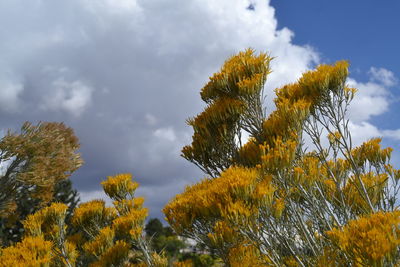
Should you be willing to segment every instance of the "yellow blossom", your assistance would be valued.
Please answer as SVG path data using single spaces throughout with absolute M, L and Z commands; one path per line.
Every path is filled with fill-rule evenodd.
M 105 192 L 111 199 L 120 200 L 126 198 L 128 195 L 133 196 L 134 193 L 138 186 L 138 183 L 132 181 L 132 175 L 127 173 L 128 174 L 120 174 L 113 176 L 108 176 L 106 181 L 101 182 L 102 185 Z
M 97 257 L 100 257 L 103 252 L 113 245 L 113 242 L 115 235 L 114 231 L 109 227 L 104 227 L 106 228 L 101 229 L 99 233 L 95 238 L 95 239 L 86 243 L 85 243 L 83 247 L 86 252 L 93 255 Z
M 351 221 L 341 229 L 335 229 L 327 232 L 329 238 L 355 262 L 359 262 L 359 258 L 363 263 L 367 263 L 371 266 L 381 266 L 383 258 L 392 259 L 400 244 L 400 231 L 399 227 L 400 223 L 400 211 L 395 211 L 393 212 L 379 212 Z
M 8 267 L 12 266 L 19 267 L 38 267 L 36 266 L 50 267 L 54 256 L 52 250 L 53 244 L 49 241 L 45 241 L 40 235 L 35 237 L 27 237 L 25 238 L 14 246 L 11 246 L 4 249 L 0 250 L 0 267 Z
M 75 210 L 74 214 L 72 218 L 72 223 L 77 226 L 80 226 L 95 235 L 97 234 L 96 228 L 99 226 L 101 227 L 106 225 L 110 222 L 117 216 L 115 208 L 110 208 L 105 206 L 104 200 L 93 200 L 88 202 L 81 204 Z

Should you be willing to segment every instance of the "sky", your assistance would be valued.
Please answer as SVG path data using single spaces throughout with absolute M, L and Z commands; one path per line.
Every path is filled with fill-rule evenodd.
M 273 73 L 269 76 L 265 89 L 267 110 L 272 110 L 273 90 L 287 83 L 296 81 L 304 71 L 314 68 L 318 63 L 331 63 L 344 58 L 351 62 L 349 84 L 360 89 L 350 109 L 351 127 L 356 144 L 379 135 L 385 144 L 394 147 L 393 161 L 398 168 L 400 164 L 400 119 L 397 115 L 400 110 L 400 62 L 397 57 L 400 38 L 396 33 L 400 25 L 397 14 L 400 4 L 396 1 L 364 1 L 220 0 L 68 0 L 1 0 L 0 5 L 0 128 L 18 130 L 24 121 L 62 121 L 74 129 L 81 143 L 80 151 L 85 163 L 71 178 L 83 201 L 104 197 L 99 183 L 111 174 L 131 172 L 140 185 L 137 194 L 146 198 L 145 205 L 149 208 L 151 217 L 162 217 L 161 209 L 174 195 L 182 191 L 184 187 L 202 179 L 205 175 L 192 164 L 180 157 L 180 148 L 190 143 L 192 131 L 185 123 L 186 119 L 194 116 L 205 108 L 198 93 L 212 74 L 217 71 L 228 57 L 249 47 L 267 52 L 275 58 L 272 63 Z

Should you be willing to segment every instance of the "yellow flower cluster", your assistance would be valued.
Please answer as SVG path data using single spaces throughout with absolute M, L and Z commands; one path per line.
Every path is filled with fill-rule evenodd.
M 329 142 L 333 145 L 337 145 L 341 138 L 342 138 L 342 134 L 341 136 L 340 132 L 336 131 L 334 133 L 330 133 L 328 134 L 328 138 Z
M 114 245 L 110 246 L 108 249 L 104 251 L 98 259 L 98 260 L 90 264 L 90 267 L 98 267 L 119 266 L 132 266 L 127 263 L 125 264 L 127 258 L 130 250 L 131 246 L 125 242 L 120 240 L 117 240 Z
M 72 223 L 76 226 L 80 226 L 93 235 L 97 235 L 97 230 L 99 226 L 101 227 L 109 224 L 113 219 L 117 217 L 117 211 L 112 207 L 105 207 L 105 200 L 94 200 L 87 202 L 83 203 L 76 208 L 74 214 L 72 218 Z
M 274 99 L 277 108 L 264 123 L 264 139 L 267 144 L 272 144 L 275 138 L 279 136 L 284 140 L 292 137 L 290 136 L 301 131 L 304 121 L 310 113 L 314 110 L 316 105 L 322 104 L 324 100 L 329 94 L 329 92 L 336 92 L 344 87 L 345 80 L 348 72 L 348 63 L 344 61 L 340 61 L 333 65 L 319 65 L 316 70 L 307 72 L 301 77 L 297 83 L 287 85 L 281 88 L 276 90 L 277 98 Z
M 51 205 L 40 210 L 34 214 L 29 215 L 25 221 L 23 222 L 25 230 L 25 236 L 22 241 L 16 245 L 16 248 L 22 248 L 36 238 L 48 244 L 47 249 L 50 250 L 46 253 L 51 253 L 52 257 L 51 262 L 53 264 L 66 264 L 66 258 L 68 258 L 69 265 L 74 263 L 78 255 L 75 244 L 65 240 L 67 226 L 65 224 L 66 213 L 68 206 L 62 203 L 52 203 Z
M 142 229 L 144 221 L 148 214 L 147 209 L 132 209 L 130 212 L 124 215 L 117 218 L 113 221 L 113 228 L 119 236 L 123 237 L 130 233 L 133 239 L 136 240 L 140 237 L 141 234 L 143 229 Z
M 250 167 L 259 165 L 260 163 L 261 155 L 261 151 L 260 147 L 255 138 L 249 138 L 248 142 L 243 145 L 238 152 L 240 164 L 244 166 Z
M 253 168 L 253 169 L 238 167 L 232 167 L 221 174 L 220 178 L 210 179 L 206 179 L 197 184 L 187 188 L 184 193 L 176 196 L 164 209 L 168 222 L 177 229 L 183 230 L 187 228 L 191 228 L 195 220 L 226 217 L 234 220 L 245 219 L 249 217 L 257 215 L 256 207 L 262 202 L 264 203 L 271 202 L 275 189 L 269 181 L 263 183 L 258 170 Z
M 98 235 L 92 240 L 85 243 L 83 247 L 85 251 L 86 252 L 98 258 L 109 248 L 113 245 L 114 241 L 115 235 L 114 231 L 109 227 L 106 227 L 101 229 Z
M 303 74 L 297 83 L 285 86 L 277 91 L 278 100 L 281 98 L 285 98 L 290 99 L 294 102 L 299 100 L 304 99 L 315 105 L 320 103 L 329 92 L 337 93 L 339 91 L 345 89 L 345 83 L 348 73 L 348 61 L 339 61 L 334 65 L 328 65 L 322 64 L 317 67 L 315 71 L 309 71 Z
M 265 145 L 260 146 L 262 153 L 261 160 L 263 169 L 264 169 L 271 173 L 275 173 L 278 170 L 283 170 L 289 167 L 293 161 L 295 157 L 295 153 L 297 148 L 298 143 L 293 140 L 287 140 L 285 143 L 279 135 L 274 141 L 273 146 Z
M 24 228 L 27 235 L 34 236 L 39 236 L 43 234 L 46 236 L 50 235 L 52 240 L 57 239 L 60 229 L 59 230 L 60 223 L 63 223 L 65 219 L 66 213 L 68 206 L 62 203 L 52 203 L 51 206 L 42 209 L 35 213 L 28 216 L 24 223 Z
M 211 77 L 209 82 L 201 91 L 201 96 L 204 101 L 209 102 L 210 100 L 214 100 L 222 96 L 236 97 L 241 95 L 258 94 L 262 88 L 270 71 L 269 65 L 272 58 L 264 53 L 260 53 L 257 57 L 252 49 L 247 49 L 247 50 L 236 55 L 226 60 L 220 72 L 216 73 Z
M 8 267 L 12 266 L 17 267 L 35 267 L 37 266 L 50 267 L 54 256 L 52 250 L 53 245 L 51 241 L 46 241 L 40 236 L 33 237 L 27 237 L 22 240 L 23 241 L 18 243 L 14 246 L 11 246 L 0 250 L 0 267 Z
M 227 224 L 227 222 L 223 221 L 217 221 L 214 226 L 213 233 L 208 233 L 208 237 L 213 247 L 221 248 L 226 247 L 230 247 L 236 245 L 241 238 L 237 231 L 237 229 L 235 229 Z
M 235 247 L 230 250 L 229 254 L 228 259 L 230 266 L 235 267 L 263 267 L 274 266 L 270 262 L 269 258 L 265 255 L 261 255 L 257 248 L 250 244 L 242 243 Z
M 132 182 L 132 175 L 130 174 L 120 174 L 113 176 L 109 176 L 107 180 L 102 182 L 101 183 L 105 192 L 109 197 L 113 199 L 120 200 L 124 199 L 128 196 L 133 196 L 134 193 L 138 186 L 137 182 Z
M 244 96 L 249 95 L 253 95 L 261 90 L 264 82 L 266 78 L 264 73 L 257 73 L 252 75 L 253 76 L 249 78 L 245 78 L 237 83 L 238 88 L 239 90 L 239 94 Z
M 267 144 L 272 145 L 276 138 L 279 137 L 285 140 L 296 137 L 298 132 L 300 131 L 304 121 L 309 114 L 310 103 L 303 100 L 299 100 L 293 103 L 287 99 L 280 99 L 277 104 L 277 110 L 274 111 L 263 124 L 263 139 Z
M 369 209 L 368 203 L 364 195 L 361 194 L 362 190 L 360 179 L 367 191 L 368 196 L 372 204 L 373 204 L 375 207 L 382 198 L 383 194 L 383 188 L 386 187 L 388 180 L 388 175 L 385 173 L 379 174 L 375 174 L 370 172 L 365 174 L 361 174 L 359 177 L 355 176 L 351 176 L 348 182 L 343 190 L 347 201 L 350 206 L 356 211 L 368 211 Z
M 394 263 L 395 258 L 394 256 L 397 251 L 400 244 L 400 211 L 395 211 L 393 212 L 379 212 L 351 221 L 341 229 L 335 229 L 327 232 L 329 237 L 341 250 L 345 252 L 354 264 L 362 264 L 370 266 L 389 266 Z M 388 265 L 384 265 L 385 259 L 390 264 Z
M 296 162 L 297 166 L 293 167 L 293 181 L 305 187 L 305 188 L 309 188 L 316 182 L 320 182 L 325 180 L 328 176 L 325 166 L 321 163 L 320 159 L 314 156 L 309 154 L 304 156 L 298 161 Z
M 253 50 L 249 49 L 228 59 L 225 63 L 220 72 L 216 73 L 204 87 L 201 91 L 201 97 L 208 105 L 204 111 L 194 118 L 188 120 L 188 124 L 193 127 L 194 132 L 192 144 L 183 148 L 182 153 L 185 158 L 201 167 L 211 176 L 219 176 L 222 170 L 230 167 L 238 152 L 238 148 L 236 144 L 240 129 L 245 127 L 247 123 L 242 120 L 246 118 L 246 114 L 257 105 L 257 119 L 260 128 L 262 123 L 262 114 L 260 92 L 263 88 L 268 74 L 270 73 L 269 64 L 272 58 L 263 53 L 256 55 Z
M 399 180 L 400 178 L 400 169 L 396 169 L 390 164 L 386 164 L 385 163 L 384 168 L 387 174 L 391 176 L 396 180 Z
M 94 222 L 94 218 L 98 218 L 103 221 L 97 221 L 97 229 L 102 227 L 97 235 L 82 246 L 87 253 L 96 257 L 98 259 L 90 266 L 122 266 L 134 266 L 129 264 L 125 265 L 125 261 L 131 257 L 146 258 L 146 262 L 152 266 L 166 266 L 164 257 L 157 254 L 152 254 L 148 251 L 143 251 L 137 250 L 136 253 L 131 254 L 133 245 L 139 249 L 147 249 L 140 246 L 143 241 L 142 233 L 145 219 L 148 213 L 147 209 L 143 208 L 144 198 L 134 198 L 134 193 L 138 186 L 138 183 L 132 181 L 132 174 L 118 174 L 120 175 L 110 176 L 102 183 L 104 190 L 114 201 L 114 208 L 105 208 L 103 201 L 94 201 L 88 205 L 79 207 L 77 216 L 81 216 L 81 219 L 73 217 L 82 225 L 87 225 Z
M 349 173 L 351 169 L 350 163 L 348 160 L 340 158 L 338 158 L 334 160 L 330 160 L 327 162 L 329 171 L 331 171 L 333 175 L 339 179 L 344 180 L 347 178 Z
M 373 164 L 376 163 L 386 163 L 389 158 L 390 160 L 391 153 L 393 149 L 389 147 L 381 150 L 380 141 L 381 143 L 381 138 L 375 138 L 363 143 L 361 146 L 356 148 L 351 151 L 351 155 L 356 165 L 362 167 L 367 161 Z
M 120 215 L 121 214 L 126 214 L 130 212 L 131 210 L 136 209 L 142 209 L 144 201 L 144 198 L 142 197 L 136 197 L 138 198 L 124 199 L 117 201 L 117 200 L 113 202 L 114 206 Z
M 217 128 L 220 124 L 228 126 L 229 122 L 234 123 L 239 119 L 240 114 L 243 110 L 243 104 L 241 101 L 231 98 L 226 97 L 222 97 L 215 101 L 213 105 L 208 106 L 203 112 L 193 119 L 188 119 L 188 124 L 192 126 L 196 132 L 202 136 L 214 136 L 218 133 L 214 132 L 210 132 L 211 129 L 215 129 L 218 131 L 223 131 L 219 135 L 224 135 L 224 129 Z
M 285 200 L 283 198 L 279 198 L 275 200 L 272 207 L 272 214 L 275 218 L 279 219 L 281 217 L 283 212 L 285 208 Z

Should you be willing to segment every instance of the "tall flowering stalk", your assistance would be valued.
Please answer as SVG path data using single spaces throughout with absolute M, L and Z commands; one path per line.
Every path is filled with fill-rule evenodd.
M 177 232 L 195 239 L 217 253 L 224 261 L 227 266 L 391 266 L 400 262 L 398 234 L 399 228 L 397 199 L 400 174 L 390 163 L 391 148 L 381 148 L 379 138 L 369 140 L 357 147 L 353 145 L 346 112 L 357 90 L 347 86 L 348 64 L 345 60 L 332 65 L 320 65 L 313 71 L 308 71 L 295 83 L 276 89 L 275 110 L 268 117 L 264 115 L 261 103 L 263 86 L 270 71 L 269 66 L 271 58 L 262 53 L 257 56 L 253 50 L 247 50 L 227 60 L 219 73 L 214 74 L 201 92 L 202 98 L 208 105 L 204 111 L 189 122 L 194 131 L 192 144 L 183 148 L 183 156 L 194 163 L 211 176 L 194 185 L 187 187 L 183 193 L 176 196 L 164 209 L 168 221 Z M 251 136 L 246 144 L 240 144 L 240 135 L 244 130 Z

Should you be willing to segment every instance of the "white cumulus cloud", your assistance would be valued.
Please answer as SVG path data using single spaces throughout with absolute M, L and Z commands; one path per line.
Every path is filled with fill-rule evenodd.
M 22 107 L 21 106 L 21 102 L 19 98 L 19 97 L 23 92 L 24 88 L 23 84 L 17 81 L 13 81 L 6 78 L 2 79 L 0 76 L 0 110 L 12 113 L 20 111 Z
M 370 81 L 366 83 L 358 82 L 353 79 L 348 79 L 348 85 L 357 89 L 357 93 L 350 106 L 349 115 L 352 121 L 357 122 L 368 121 L 371 117 L 375 116 L 380 115 L 387 111 L 389 107 L 390 101 L 388 88 L 383 84 L 381 84 Z
M 383 84 L 384 85 L 389 87 L 394 85 L 397 83 L 397 79 L 392 71 L 390 71 L 384 68 L 379 68 L 371 67 L 369 72 L 371 76 L 372 81 L 376 81 Z
M 91 101 L 91 96 L 93 89 L 89 86 L 80 81 L 68 82 L 62 79 L 58 79 L 52 83 L 52 91 L 50 91 L 48 95 L 43 96 L 43 103 L 41 107 L 46 110 L 58 110 L 65 111 L 75 116 L 79 116 L 87 107 Z

